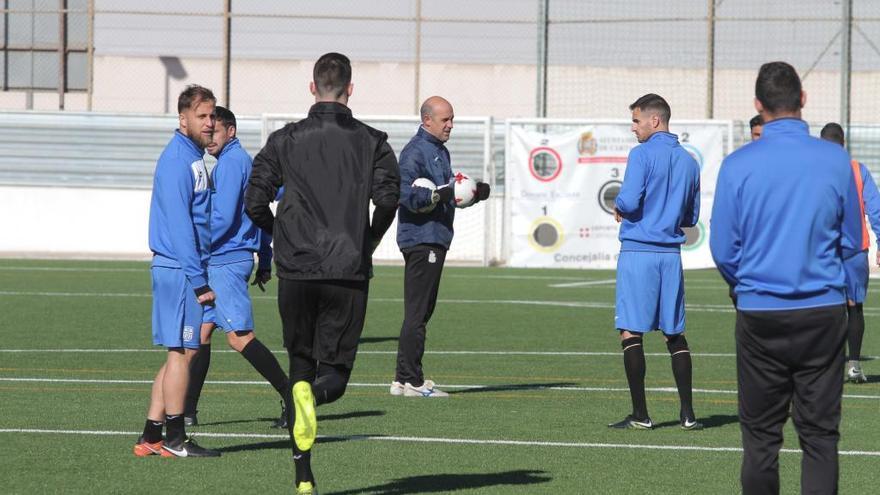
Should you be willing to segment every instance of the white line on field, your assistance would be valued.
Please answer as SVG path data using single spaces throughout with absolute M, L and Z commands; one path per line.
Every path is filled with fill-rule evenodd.
M 627 387 L 591 387 L 569 386 L 546 386 L 539 384 L 502 384 L 490 385 L 468 384 L 438 384 L 439 387 L 451 389 L 474 390 L 487 389 L 493 391 L 506 391 L 545 390 L 571 392 L 630 392 Z M 118 384 L 151 384 L 152 380 L 95 379 L 55 378 L 14 377 L 0 377 L 0 382 L 60 383 Z M 224 385 L 240 385 L 269 386 L 267 382 L 263 381 L 233 380 L 207 380 L 205 384 Z M 734 390 L 693 388 L 693 393 L 710 394 L 733 395 L 738 392 Z M 388 388 L 388 383 L 356 383 L 348 383 L 349 387 L 370 388 Z M 857 399 L 880 400 L 879 395 L 844 394 L 843 397 L 849 399 Z M 645 391 L 661 393 L 677 393 L 677 389 L 673 387 L 648 387 Z
M 567 351 L 502 351 L 462 350 L 458 351 L 426 350 L 424 354 L 435 355 L 467 355 L 490 356 L 575 356 L 588 357 L 611 356 L 618 357 L 622 354 L 618 351 L 613 352 Z M 0 353 L 129 353 L 166 352 L 165 348 L 141 349 L 71 349 L 0 349 Z M 396 355 L 398 351 L 390 350 L 359 350 L 358 355 Z M 695 357 L 735 357 L 735 353 L 691 353 Z M 230 349 L 211 350 L 212 353 L 238 353 Z M 646 356 L 668 357 L 668 353 L 645 353 Z M 277 354 L 285 355 L 287 351 L 271 351 Z M 868 355 L 861 358 L 867 360 L 874 359 Z
M 139 268 L 123 268 L 119 267 L 115 268 L 105 267 L 61 267 L 39 266 L 0 266 L 0 271 L 31 271 L 54 272 L 140 272 L 145 274 L 149 273 L 149 267 Z
M 502 351 L 480 350 L 426 350 L 424 354 L 439 355 L 467 355 L 490 356 L 558 356 L 593 357 L 610 356 L 617 357 L 621 355 L 619 351 L 610 352 L 606 351 Z M 133 348 L 125 349 L 82 349 L 67 348 L 63 349 L 0 349 L 0 353 L 153 353 L 166 352 L 165 348 L 137 349 Z M 359 350 L 358 355 L 396 355 L 398 351 L 390 350 Z M 690 353 L 694 357 L 722 357 L 726 358 L 735 357 L 736 353 Z M 232 354 L 238 352 L 230 349 L 212 349 L 212 353 L 224 353 Z M 860 360 L 869 361 L 877 360 L 878 356 L 862 355 Z M 659 352 L 649 353 L 645 356 L 666 357 L 668 353 Z M 275 350 L 273 354 L 285 355 L 286 351 Z
M 83 268 L 73 267 L 31 266 L 0 266 L 0 271 L 18 271 L 65 272 L 138 272 L 148 274 L 150 270 L 148 264 L 143 267 L 139 268 L 107 267 L 87 267 Z M 484 279 L 515 280 L 578 280 L 583 281 L 585 277 L 542 275 L 506 275 L 480 274 L 479 277 Z M 447 273 L 443 278 L 473 278 L 474 275 Z M 401 277 L 401 274 L 381 273 L 374 275 L 377 277 Z
M 568 288 L 590 286 L 601 285 L 605 285 L 616 284 L 616 279 L 608 279 L 606 280 L 592 280 L 577 282 L 551 284 L 547 286 L 555 288 Z
M 653 450 L 679 450 L 709 452 L 743 452 L 741 447 L 709 447 L 689 445 L 622 444 L 583 442 L 525 441 L 521 440 L 454 438 L 364 435 L 329 436 L 318 435 L 319 439 L 335 440 L 370 441 L 452 444 L 539 447 L 555 447 L 589 449 L 630 449 Z M 94 436 L 135 436 L 141 433 L 133 431 L 37 429 L 16 428 L 0 428 L 0 433 L 81 435 Z M 198 437 L 229 439 L 267 439 L 288 440 L 290 436 L 283 434 L 234 433 L 199 432 Z M 838 451 L 838 455 L 871 457 L 880 456 L 880 451 Z M 779 451 L 788 454 L 801 454 L 800 449 L 783 449 Z
M 589 301 L 561 301 L 539 300 L 490 300 L 468 299 L 439 299 L 437 303 L 458 305 L 467 304 L 487 304 L 510 305 L 541 306 L 578 308 L 591 309 L 615 309 L 614 303 Z M 26 296 L 49 297 L 112 297 L 149 298 L 152 294 L 146 293 L 106 293 L 72 292 L 0 291 L 0 296 Z M 687 311 L 717 313 L 734 313 L 735 311 L 730 304 L 686 304 Z M 372 298 L 368 301 L 375 303 L 403 303 L 403 298 Z M 873 310 L 865 309 L 864 314 L 868 316 L 880 316 L 880 307 Z M 277 300 L 274 296 L 255 296 L 251 299 L 262 300 Z

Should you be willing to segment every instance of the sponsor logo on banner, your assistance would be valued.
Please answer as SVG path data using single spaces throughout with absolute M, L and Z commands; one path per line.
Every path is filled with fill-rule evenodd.
M 538 180 L 544 182 L 550 182 L 557 178 L 562 170 L 563 164 L 562 159 L 558 152 L 552 148 L 541 146 L 533 149 L 530 154 L 529 161 L 529 170 L 532 176 Z
M 581 157 L 586 156 L 590 156 L 595 155 L 598 149 L 598 143 L 592 132 L 588 131 L 589 132 L 582 133 L 578 142 L 578 152 Z

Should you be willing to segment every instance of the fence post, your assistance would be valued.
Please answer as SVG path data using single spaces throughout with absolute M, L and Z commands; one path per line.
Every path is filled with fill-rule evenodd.
M 842 40 L 841 57 L 841 86 L 840 90 L 841 96 L 840 123 L 844 130 L 845 142 L 848 150 L 851 142 L 850 135 L 850 116 L 851 77 L 852 57 L 852 0 L 842 0 L 843 12 Z
M 87 31 L 87 75 L 88 79 L 87 84 L 87 100 L 86 107 L 87 111 L 92 111 L 93 107 L 94 81 L 94 19 L 95 15 L 94 0 L 88 0 Z
M 536 113 L 538 117 L 546 117 L 547 113 L 548 49 L 549 0 L 539 0 L 538 31 L 537 42 L 537 92 Z
M 67 0 L 59 0 L 59 25 L 58 54 L 59 58 L 58 79 L 58 110 L 64 110 L 65 106 L 65 92 L 67 88 L 67 48 L 68 44 L 67 23 Z
M 415 42 L 414 65 L 414 114 L 419 115 L 420 113 L 420 83 L 421 49 L 421 31 L 422 15 L 421 0 L 416 0 L 415 11 Z
M 708 0 L 707 31 L 707 84 L 706 118 L 710 119 L 714 118 L 714 73 L 715 51 L 715 0 Z
M 224 91 L 224 104 L 230 109 L 231 77 L 231 0 L 224 0 L 223 25 L 223 41 L 224 45 L 222 74 Z

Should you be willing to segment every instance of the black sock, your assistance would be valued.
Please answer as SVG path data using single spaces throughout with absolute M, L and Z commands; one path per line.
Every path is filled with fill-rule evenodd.
M 632 401 L 633 409 L 632 416 L 638 420 L 644 420 L 648 419 L 644 384 L 646 369 L 646 365 L 642 341 L 640 337 L 626 338 L 622 343 L 623 351 L 624 364 Z
M 305 452 L 299 449 L 295 441 L 293 433 L 293 421 L 290 421 L 288 427 L 288 431 L 291 443 L 294 463 L 295 465 L 295 482 L 297 485 L 301 482 L 308 481 L 314 482 L 313 474 L 311 470 L 310 457 L 310 452 Z
M 294 454 L 295 476 L 296 484 L 303 482 L 312 482 L 314 485 L 314 477 L 311 469 L 310 458 L 310 452 L 303 452 L 298 454 Z
M 859 303 L 848 307 L 848 329 L 849 360 L 856 361 L 860 359 L 861 350 L 865 325 L 863 310 L 863 304 Z
M 681 414 L 691 420 L 695 419 L 692 402 L 692 362 L 689 350 L 677 352 L 671 356 L 671 362 L 672 370 L 679 394 L 681 405 Z
M 158 442 L 162 440 L 162 431 L 164 423 L 161 421 L 154 421 L 147 418 L 145 425 L 143 433 L 143 440 L 150 443 L 154 443 Z
M 183 414 L 177 414 L 173 415 L 166 415 L 165 419 L 166 429 L 166 440 L 168 444 L 176 446 L 181 444 L 185 439 L 185 435 L 184 418 Z
M 331 403 L 338 399 L 344 394 L 350 375 L 351 371 L 342 365 L 330 365 L 322 363 L 318 368 L 317 377 L 312 386 L 313 394 L 315 398 L 316 405 Z
M 197 411 L 197 406 L 210 364 L 211 354 L 211 344 L 201 344 L 199 350 L 190 362 L 190 377 L 186 394 L 184 409 L 185 416 L 194 416 Z
M 241 354 L 276 390 L 283 398 L 288 381 L 284 372 L 277 360 L 268 348 L 265 347 L 258 339 L 254 338 L 242 349 Z

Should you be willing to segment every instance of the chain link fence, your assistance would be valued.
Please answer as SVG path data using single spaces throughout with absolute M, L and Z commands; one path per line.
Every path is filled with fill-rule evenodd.
M 259 1 L 219 0 L 0 0 L 0 65 L 2 69 L 0 110 L 57 109 L 117 112 L 175 113 L 176 95 L 189 83 L 212 87 L 221 102 L 240 115 L 305 112 L 314 100 L 308 89 L 313 61 L 328 50 L 347 54 L 353 60 L 355 91 L 350 104 L 357 115 L 415 115 L 422 100 L 435 93 L 452 100 L 458 115 L 486 115 L 497 119 L 542 116 L 557 118 L 628 118 L 628 105 L 643 93 L 658 92 L 670 101 L 674 119 L 730 119 L 746 132 L 744 124 L 755 112 L 752 104 L 754 79 L 759 65 L 770 60 L 789 60 L 800 72 L 809 98 L 803 117 L 816 125 L 851 118 L 851 149 L 880 171 L 880 104 L 873 94 L 880 85 L 880 2 L 869 0 L 704 0 L 606 2 L 602 0 L 449 0 L 441 3 L 416 0 Z

